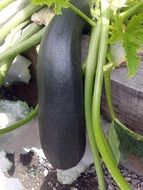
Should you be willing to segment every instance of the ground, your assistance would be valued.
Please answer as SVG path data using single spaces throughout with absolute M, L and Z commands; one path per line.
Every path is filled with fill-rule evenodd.
M 97 180 L 95 172 L 94 167 L 93 165 L 89 166 L 86 172 L 82 173 L 80 177 L 74 182 L 70 185 L 63 185 L 61 184 L 57 181 L 56 170 L 52 168 L 48 161 L 46 159 L 42 159 L 37 156 L 34 152 L 30 151 L 29 153 L 25 154 L 7 154 L 7 158 L 14 164 L 8 172 L 6 176 L 19 178 L 19 179 L 22 184 L 24 190 L 97 190 Z M 134 190 L 142 190 L 143 188 L 143 178 L 121 166 L 120 167 L 120 168 L 123 174 L 128 182 L 132 183 Z M 114 190 L 118 189 L 112 179 L 108 172 L 104 166 L 104 170 L 106 182 L 106 186 L 107 190 Z

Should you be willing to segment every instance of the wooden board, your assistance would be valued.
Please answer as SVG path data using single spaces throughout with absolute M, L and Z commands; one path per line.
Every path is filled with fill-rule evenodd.
M 113 102 L 115 110 L 116 113 L 120 120 L 128 127 L 134 131 L 143 134 L 143 64 L 142 62 L 135 77 L 131 78 L 128 77 L 127 68 L 125 67 L 116 68 L 113 72 L 111 78 L 112 90 Z M 83 35 L 82 42 L 82 60 L 84 60 L 87 54 L 89 41 L 89 36 L 87 35 Z M 108 108 L 105 96 L 104 90 L 103 88 L 101 107 L 102 112 L 104 116 L 109 119 L 110 115 L 108 111 Z
M 136 76 L 132 78 L 129 78 L 127 72 L 127 68 L 125 67 L 116 68 L 113 72 L 111 78 L 111 84 L 114 108 L 116 113 L 118 117 L 126 126 L 127 127 L 134 131 L 140 133 L 138 134 L 143 134 L 143 64 L 142 62 Z M 116 129 L 117 132 L 119 136 L 118 136 L 120 140 L 120 149 L 122 157 L 121 162 L 124 166 L 137 173 L 141 175 L 143 175 L 143 141 L 135 138 L 126 132 L 126 131 L 119 127 L 118 130 Z M 105 93 L 104 86 L 103 88 L 101 106 L 102 115 L 107 118 L 110 119 L 110 115 L 108 109 Z M 82 55 L 84 59 L 86 57 L 89 40 L 89 36 L 84 36 L 82 40 Z M 104 123 L 102 123 L 105 132 L 108 133 L 110 125 L 110 122 L 108 125 Z
M 124 124 L 134 131 L 143 134 L 143 64 L 142 62 L 136 76 L 132 78 L 129 78 L 127 73 L 127 69 L 126 67 L 116 68 L 113 72 L 111 78 L 111 83 L 113 102 L 114 107 L 117 115 Z M 102 107 L 102 112 L 105 116 L 109 118 L 109 114 L 107 106 L 107 104 L 104 92 L 103 91 L 102 100 L 102 104 L 101 109 Z

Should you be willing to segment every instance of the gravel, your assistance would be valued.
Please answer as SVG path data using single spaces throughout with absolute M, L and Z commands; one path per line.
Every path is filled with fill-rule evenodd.
M 7 157 L 13 164 L 11 168 L 7 173 L 7 177 L 12 177 L 19 178 L 20 181 L 23 187 L 23 190 L 97 190 L 98 188 L 96 173 L 93 164 L 89 166 L 85 172 L 80 175 L 81 176 L 71 184 L 69 186 L 68 184 L 64 185 L 60 183 L 57 179 L 57 173 L 55 169 L 53 169 L 47 160 L 43 158 L 42 159 L 37 156 L 34 152 L 30 151 L 29 153 L 25 154 L 7 154 Z M 129 183 L 130 183 L 134 190 L 142 190 L 143 188 L 143 177 L 138 175 L 135 173 L 120 165 L 119 167 L 123 175 Z M 103 165 L 104 174 L 105 174 L 106 189 L 109 190 L 119 190 L 105 166 Z

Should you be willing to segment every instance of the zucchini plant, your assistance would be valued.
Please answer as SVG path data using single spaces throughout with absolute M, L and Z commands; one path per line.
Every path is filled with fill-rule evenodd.
M 44 33 L 40 49 L 38 65 L 38 74 L 39 104 L 27 118 L 6 129 L 0 130 L 0 134 L 6 133 L 19 127 L 33 118 L 39 110 L 39 119 L 41 142 L 46 155 L 55 167 L 65 169 L 72 167 L 78 163 L 84 154 L 85 146 L 84 112 L 85 114 L 85 122 L 93 157 L 100 190 L 104 190 L 105 186 L 104 177 L 102 169 L 102 162 L 104 162 L 111 175 L 121 190 L 130 190 L 131 188 L 122 175 L 118 167 L 119 159 L 120 155 L 119 150 L 119 144 L 114 124 L 117 124 L 133 135 L 138 135 L 126 128 L 117 118 L 113 108 L 111 92 L 110 77 L 112 70 L 116 68 L 109 46 L 113 44 L 120 43 L 125 52 L 125 56 L 129 77 L 133 77 L 136 73 L 142 57 L 137 54 L 142 47 L 143 39 L 143 0 L 62 0 L 31 0 L 37 5 L 27 6 L 25 17 L 21 16 L 18 21 L 14 22 L 13 25 L 9 24 L 7 30 L 4 26 L 1 30 L 2 35 L 0 40 L 4 39 L 11 29 L 27 19 L 31 15 L 31 11 L 35 11 L 46 5 L 54 8 L 56 15 L 46 30 L 42 29 L 32 36 L 27 37 L 18 44 L 10 48 L 5 52 L 1 53 L 0 58 L 1 62 L 6 61 L 5 63 L 8 67 L 6 73 L 11 63 L 11 59 L 19 53 L 31 47 L 40 43 L 43 33 Z M 100 106 L 103 81 L 105 82 L 105 88 L 109 109 L 112 119 L 111 129 L 109 135 L 109 142 L 101 126 L 101 117 Z M 82 67 L 80 57 L 80 43 L 83 28 L 86 24 L 91 25 L 91 29 L 90 40 L 87 58 L 84 64 L 85 70 L 84 75 L 85 80 L 83 83 L 81 73 Z M 109 145 L 113 134 L 116 140 L 116 147 Z M 1 7 L 6 7 L 4 1 L 2 0 Z M 3 82 L 3 76 L 0 76 L 1 80 Z M 8 0 L 6 2 L 13 2 Z
M 45 1 L 33 0 L 34 3 L 42 5 L 46 4 L 49 6 L 53 5 L 57 14 L 62 14 L 64 15 L 55 17 L 59 19 L 57 30 L 53 28 L 53 33 L 51 38 L 51 26 L 44 38 L 40 51 L 45 53 L 40 55 L 39 67 L 43 67 L 39 74 L 40 74 L 40 96 L 40 100 L 43 92 L 43 97 L 44 101 L 40 101 L 40 120 L 42 127 L 40 128 L 44 141 L 48 140 L 43 137 L 44 131 L 48 130 L 48 126 L 51 131 L 48 137 L 53 133 L 52 127 L 47 125 L 49 119 L 49 125 L 57 126 L 53 120 L 57 118 L 51 115 L 50 110 L 56 115 L 56 106 L 51 109 L 52 102 L 55 97 L 56 95 L 64 95 L 56 92 L 60 90 L 54 84 L 51 91 L 51 86 L 53 81 L 50 83 L 51 80 L 57 81 L 57 75 L 61 71 L 61 76 L 63 71 L 59 67 L 63 67 L 60 61 L 59 51 L 55 56 L 53 51 L 54 51 L 60 42 L 62 44 L 60 47 L 63 51 L 67 50 L 67 56 L 71 55 L 72 44 L 70 49 L 64 41 L 76 39 L 75 43 L 77 43 L 77 37 L 79 30 L 75 30 L 71 23 L 73 19 L 69 22 L 68 17 L 66 18 L 69 23 L 64 25 L 61 22 L 65 14 L 61 12 L 61 8 L 66 8 L 70 9 L 92 26 L 90 43 L 89 45 L 89 49 L 86 61 L 84 90 L 85 103 L 84 101 L 85 110 L 86 125 L 97 174 L 99 185 L 99 189 L 105 189 L 105 186 L 101 164 L 102 160 L 104 162 L 112 176 L 120 188 L 121 189 L 132 189 L 127 182 L 126 182 L 118 168 L 116 156 L 111 148 L 107 139 L 101 126 L 101 116 L 100 109 L 101 95 L 103 83 L 104 71 L 106 72 L 105 65 L 106 67 L 113 62 L 112 56 L 109 50 L 109 44 L 112 44 L 120 42 L 125 50 L 129 76 L 134 76 L 137 70 L 141 58 L 137 56 L 137 50 L 141 47 L 142 29 L 142 15 L 143 1 L 117 1 L 113 0 L 109 1 L 105 0 L 93 0 L 89 2 L 92 18 L 88 17 L 81 9 L 81 7 L 76 5 L 75 1 L 69 1 L 67 0 L 63 2 L 50 0 Z M 109 77 L 105 77 L 105 83 L 109 107 L 113 121 L 117 120 L 113 110 L 110 88 L 110 74 Z M 62 38 L 61 27 L 63 32 L 65 31 L 69 34 L 70 39 Z M 64 58 L 65 64 L 63 70 L 67 69 L 67 74 L 69 73 L 68 68 L 68 64 Z M 57 64 L 59 68 L 57 74 L 54 71 Z M 49 109 L 44 104 L 44 102 L 50 104 Z M 133 36 L 133 35 L 138 34 L 138 40 Z M 50 103 L 48 101 L 48 94 L 53 97 L 49 99 Z M 70 35 L 74 29 L 74 36 L 70 36 Z M 48 84 L 50 89 L 52 94 L 48 92 Z M 82 4 L 84 1 L 77 1 Z M 65 105 L 62 102 L 61 108 Z M 114 63 L 112 69 L 116 67 Z M 48 149 L 45 144 L 44 148 Z M 72 153 L 76 152 L 71 149 Z M 72 56 L 76 56 L 76 54 L 72 54 Z M 71 77 L 70 81 L 74 80 Z M 52 117 L 52 124 L 50 122 Z M 69 60 L 72 61 L 73 57 Z M 58 56 L 58 59 L 54 58 Z M 107 73 L 111 73 L 111 70 Z M 49 65 L 49 70 L 47 69 Z M 99 155 L 100 152 L 101 158 Z M 80 51 L 78 51 L 79 55 Z M 75 134 L 75 138 L 77 134 Z

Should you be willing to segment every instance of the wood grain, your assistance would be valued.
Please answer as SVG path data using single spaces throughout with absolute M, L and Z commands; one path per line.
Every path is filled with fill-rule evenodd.
M 127 68 L 125 67 L 120 68 L 116 68 L 113 72 L 111 78 L 111 85 L 112 91 L 113 103 L 115 110 L 116 113 L 120 120 L 131 129 L 136 132 L 138 132 L 143 135 L 143 63 L 141 63 L 140 67 L 135 77 L 131 78 L 128 77 Z M 107 105 L 105 94 L 103 89 L 101 108 L 103 115 L 104 115 L 108 118 L 110 118 Z
M 115 109 L 115 111 L 119 119 L 129 128 L 136 132 L 138 132 L 143 135 L 143 62 L 142 62 L 135 77 L 131 78 L 128 77 L 128 75 L 127 68 L 125 67 L 116 68 L 113 72 L 111 78 L 111 84 L 113 100 L 113 104 Z M 110 115 L 108 109 L 105 93 L 103 87 L 101 106 L 101 111 L 104 116 L 108 119 L 110 119 Z M 88 35 L 84 36 L 83 35 L 82 44 L 82 52 L 83 60 L 84 60 L 87 54 L 88 49 L 89 37 Z

